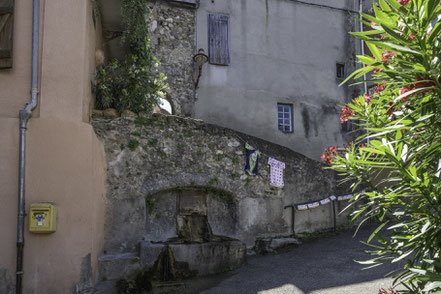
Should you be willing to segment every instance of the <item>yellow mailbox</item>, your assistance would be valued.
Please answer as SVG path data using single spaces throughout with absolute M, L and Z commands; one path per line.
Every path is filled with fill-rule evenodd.
M 55 206 L 51 204 L 45 203 L 40 203 L 38 204 L 31 204 L 30 208 L 29 219 L 29 231 L 33 233 L 52 233 L 56 231 L 56 219 L 57 211 Z

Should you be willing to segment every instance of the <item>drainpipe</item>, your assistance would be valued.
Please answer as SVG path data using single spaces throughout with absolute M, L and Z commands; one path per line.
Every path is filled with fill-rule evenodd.
M 361 21 L 363 18 L 362 14 L 363 10 L 363 0 L 360 0 L 359 5 L 359 15 Z M 363 40 L 359 40 L 361 41 L 361 55 L 364 56 L 365 54 L 364 46 L 364 42 Z M 368 92 L 367 87 L 367 82 L 364 82 L 364 93 L 366 93 Z M 363 24 L 360 20 L 359 24 L 360 26 L 360 32 L 363 32 Z M 364 80 L 366 80 L 366 74 L 364 74 L 363 77 Z
M 363 0 L 360 0 L 359 3 L 359 15 L 361 21 L 363 18 L 362 14 L 363 10 Z M 363 83 L 364 87 L 364 94 L 368 93 L 368 91 L 366 79 L 366 74 L 363 75 L 363 79 L 365 82 Z M 364 46 L 364 42 L 363 40 L 359 40 L 361 41 L 361 55 L 364 56 L 365 54 Z M 362 21 L 359 22 L 360 28 L 360 32 L 363 32 L 363 25 Z M 369 144 L 370 140 L 369 138 L 366 138 L 366 143 Z
M 19 126 L 20 130 L 19 155 L 19 175 L 18 198 L 18 211 L 17 234 L 17 249 L 16 272 L 16 294 L 22 294 L 23 262 L 24 234 L 25 202 L 25 157 L 26 135 L 26 129 L 27 123 L 32 114 L 32 110 L 36 107 L 38 91 L 37 87 L 38 73 L 38 39 L 39 17 L 39 0 L 33 0 L 33 14 L 32 37 L 32 73 L 31 77 L 32 83 L 31 96 L 31 100 L 23 109 L 19 111 L 19 117 L 20 121 Z

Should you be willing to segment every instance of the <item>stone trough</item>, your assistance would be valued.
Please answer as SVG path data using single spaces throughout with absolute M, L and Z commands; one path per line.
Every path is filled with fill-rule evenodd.
M 239 268 L 245 262 L 246 252 L 246 248 L 244 244 L 237 240 L 228 240 L 230 241 L 213 242 L 186 244 L 155 244 L 151 242 L 140 242 L 140 261 L 142 265 L 149 267 L 153 267 L 161 252 L 167 247 L 171 250 L 174 260 L 180 264 L 184 263 L 193 274 L 200 276 L 215 274 Z

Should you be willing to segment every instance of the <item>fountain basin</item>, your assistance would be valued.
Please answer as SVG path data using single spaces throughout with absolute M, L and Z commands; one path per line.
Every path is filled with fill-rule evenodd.
M 197 243 L 170 243 L 160 244 L 147 241 L 140 242 L 140 261 L 143 266 L 149 267 L 153 267 L 161 252 L 167 245 L 172 252 L 176 262 L 188 264 L 188 270 L 197 272 L 197 276 L 209 275 L 224 272 L 238 268 L 244 264 L 246 259 L 246 248 L 245 244 L 237 240 L 227 240 L 229 241 Z

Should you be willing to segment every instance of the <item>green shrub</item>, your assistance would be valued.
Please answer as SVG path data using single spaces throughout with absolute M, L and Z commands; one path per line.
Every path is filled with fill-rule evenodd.
M 354 192 L 366 187 L 367 193 L 355 193 L 351 203 L 357 203 L 353 218 L 361 218 L 361 222 L 371 219 L 379 220 L 381 224 L 367 241 L 372 247 L 373 260 L 362 262 L 372 267 L 387 263 L 405 262 L 396 276 L 395 283 L 401 283 L 406 289 L 403 293 L 441 293 L 441 266 L 440 259 L 441 237 L 441 101 L 441 38 L 441 5 L 439 0 L 380 0 L 374 6 L 375 16 L 363 15 L 364 21 L 372 30 L 353 34 L 366 42 L 373 56 L 357 56 L 364 66 L 347 78 L 360 78 L 365 74 L 369 74 L 368 81 L 377 84 L 373 92 L 357 98 L 342 109 L 341 122 L 349 120 L 357 122 L 364 133 L 354 144 L 350 144 L 343 153 L 332 147 L 321 156 L 335 170 L 346 176 L 346 181 L 351 181 Z M 371 244 L 375 238 L 380 244 Z
M 147 23 L 146 18 L 148 14 L 147 0 L 121 0 L 121 9 L 123 24 L 125 29 L 122 38 L 122 43 L 127 47 L 129 52 L 123 60 L 114 60 L 104 66 L 97 69 L 95 86 L 96 102 L 96 109 L 114 108 L 121 112 L 126 109 L 136 112 L 151 112 L 154 104 L 158 102 L 160 98 L 164 96 L 164 91 L 167 85 L 165 82 L 166 78 L 164 74 L 158 72 L 157 67 L 160 63 L 152 54 L 151 48 L 149 44 Z

